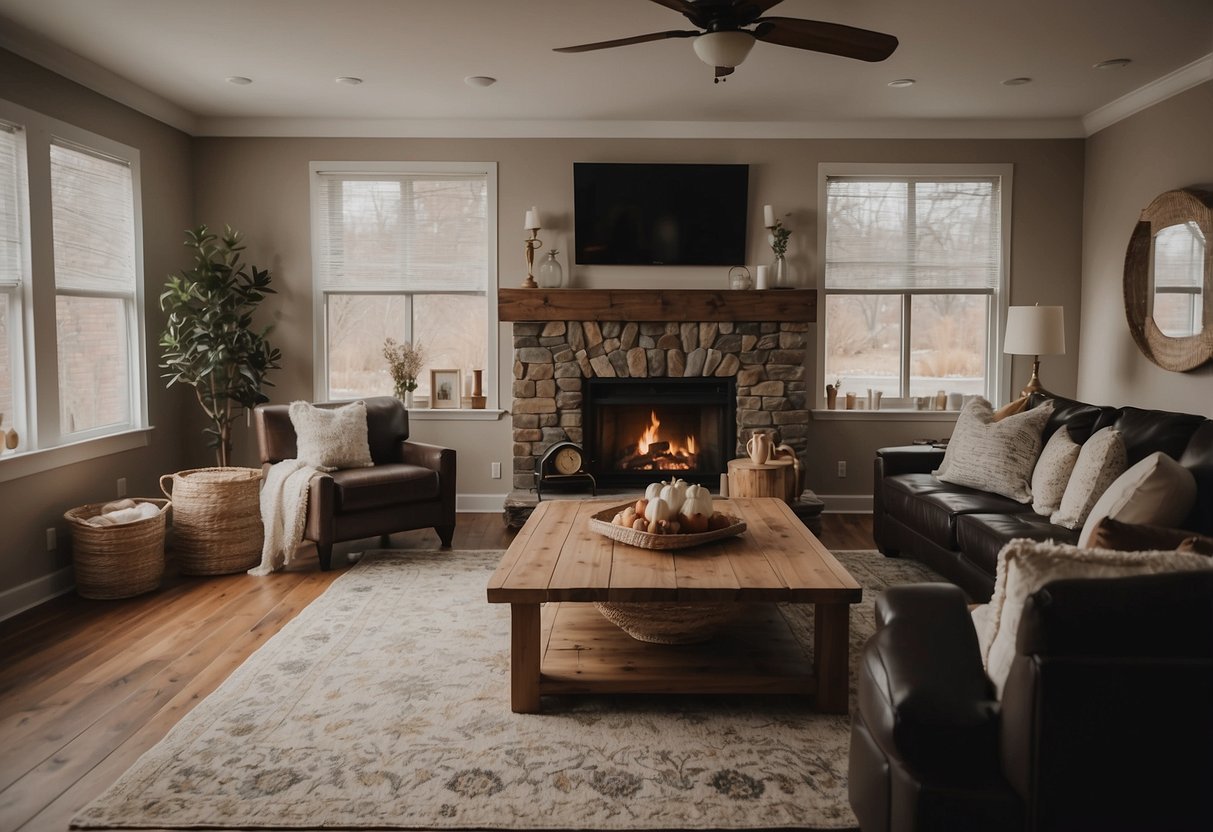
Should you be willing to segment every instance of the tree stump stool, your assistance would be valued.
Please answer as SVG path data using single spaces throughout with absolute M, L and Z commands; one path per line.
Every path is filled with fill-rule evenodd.
M 729 497 L 774 497 L 787 500 L 787 489 L 785 469 L 790 470 L 790 466 L 769 463 L 757 464 L 745 457 L 728 461 Z

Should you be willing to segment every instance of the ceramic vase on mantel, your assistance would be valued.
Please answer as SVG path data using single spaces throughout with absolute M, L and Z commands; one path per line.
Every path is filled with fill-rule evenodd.
M 545 258 L 536 269 L 536 280 L 540 288 L 561 288 L 563 281 L 563 269 L 556 259 L 557 249 L 551 249 Z
M 771 287 L 777 289 L 787 289 L 792 287 L 786 256 L 783 254 L 777 254 L 772 264 L 769 280 Z

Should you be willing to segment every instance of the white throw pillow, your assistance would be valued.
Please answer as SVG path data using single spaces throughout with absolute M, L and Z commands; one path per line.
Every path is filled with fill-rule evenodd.
M 361 400 L 338 408 L 318 408 L 305 401 L 295 401 L 289 406 L 289 416 L 296 433 L 297 459 L 322 471 L 374 466 L 369 447 L 366 406 Z
M 1129 468 L 1109 486 L 1099 498 L 1087 517 L 1078 542 L 1079 547 L 1088 546 L 1097 523 L 1106 516 L 1122 522 L 1170 527 L 1180 526 L 1196 500 L 1196 479 L 1190 471 L 1163 452 L 1155 452 Z
M 1081 528 L 1095 504 L 1105 491 L 1126 469 L 1126 450 L 1119 431 L 1110 426 L 1095 433 L 1083 444 L 1058 509 L 1050 516 L 1050 522 L 1071 529 Z
M 1067 485 L 1082 448 L 1071 439 L 1068 428 L 1062 427 L 1054 433 L 1046 443 L 1033 471 L 1031 481 L 1031 490 L 1033 499 L 1032 508 L 1035 513 L 1046 517 L 1058 510 Z
M 994 422 L 991 404 L 983 398 L 975 398 L 966 405 L 959 416 L 942 465 L 935 473 L 940 480 L 1002 495 L 1023 503 L 1031 501 L 1030 477 L 1041 447 L 1041 432 L 1054 407 L 1051 400 L 1030 410 Z
M 1167 551 L 1131 552 L 1097 549 L 1084 549 L 1074 546 L 1015 538 L 999 552 L 994 593 L 986 609 L 978 608 L 973 614 L 986 669 L 1000 698 L 1015 655 L 1016 640 L 1024 604 L 1029 596 L 1050 582 L 1058 579 L 1116 577 L 1213 568 L 1213 559 L 1202 555 Z

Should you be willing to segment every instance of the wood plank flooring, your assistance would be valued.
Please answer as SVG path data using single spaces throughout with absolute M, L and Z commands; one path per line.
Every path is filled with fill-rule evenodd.
M 171 569 L 160 591 L 121 601 L 93 601 L 66 594 L 0 624 L 0 831 L 63 830 L 77 810 L 103 791 L 250 655 L 345 572 L 347 554 L 379 545 L 372 540 L 335 546 L 333 572 L 321 573 L 313 562 L 254 581 L 243 575 L 204 578 L 179 576 Z M 514 536 L 498 514 L 460 514 L 453 545 L 460 549 L 506 549 Z M 870 515 L 826 515 L 821 540 L 830 549 L 873 549 Z M 440 544 L 432 530 L 392 535 L 393 548 L 434 549 Z

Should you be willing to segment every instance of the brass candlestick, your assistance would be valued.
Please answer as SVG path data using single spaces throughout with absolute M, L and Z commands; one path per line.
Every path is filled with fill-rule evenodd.
M 537 234 L 538 228 L 530 228 L 531 238 L 524 240 L 525 250 L 525 259 L 527 266 L 527 277 L 522 286 L 524 288 L 537 288 L 537 284 L 532 274 L 535 251 L 542 246 L 542 241 L 537 238 Z

